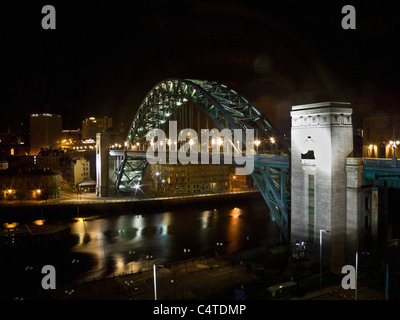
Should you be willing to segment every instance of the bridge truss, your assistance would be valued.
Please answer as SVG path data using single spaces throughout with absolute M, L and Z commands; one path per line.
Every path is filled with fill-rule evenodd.
M 289 151 L 279 133 L 270 123 L 260 110 L 248 100 L 234 90 L 223 84 L 205 80 L 177 79 L 167 79 L 157 84 L 147 95 L 140 106 L 133 120 L 128 133 L 123 154 L 117 157 L 118 164 L 116 172 L 116 190 L 121 191 L 130 191 L 139 185 L 147 166 L 147 161 L 142 155 L 135 156 L 132 150 L 143 151 L 151 144 L 146 139 L 146 134 L 152 129 L 166 129 L 170 120 L 176 120 L 180 128 L 198 128 L 198 132 L 203 128 L 215 127 L 219 130 L 226 129 L 254 129 L 256 139 L 260 141 L 255 158 L 255 169 L 251 175 L 257 185 L 284 237 L 288 239 L 290 189 L 289 158 Z

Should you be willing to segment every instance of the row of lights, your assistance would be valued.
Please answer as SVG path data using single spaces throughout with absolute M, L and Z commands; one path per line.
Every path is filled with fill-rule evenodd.
M 16 191 L 13 189 L 8 189 L 5 191 L 9 194 L 13 193 L 14 192 Z M 36 193 L 39 194 L 41 194 L 42 189 L 41 191 L 41 189 L 36 189 Z
M 223 144 L 223 139 L 219 138 L 217 139 L 212 138 L 211 143 L 213 145 L 218 144 L 216 145 L 220 146 Z M 169 139 L 166 139 L 166 143 L 169 147 L 172 144 L 177 144 L 177 141 L 173 141 Z M 110 145 L 110 148 L 114 149 L 115 148 L 121 148 L 122 146 L 121 144 L 117 143 Z M 261 140 L 255 140 L 254 143 L 257 147 L 261 144 Z M 269 141 L 273 144 L 276 142 L 275 138 L 271 137 Z M 196 142 L 192 139 L 190 139 L 189 142 L 190 145 L 192 145 Z M 133 148 L 135 147 L 139 147 L 141 143 L 137 142 L 136 142 Z M 150 140 L 150 145 L 153 146 L 154 144 L 154 140 Z M 125 147 L 129 144 L 125 141 L 124 145 Z M 163 145 L 163 141 L 160 141 L 160 145 Z M 78 150 L 78 148 L 82 149 L 82 147 L 76 147 Z
M 394 147 L 395 147 L 400 144 L 400 141 L 398 140 L 396 141 L 389 141 L 389 142 L 386 146 L 387 148 Z M 377 147 L 376 145 L 370 144 L 369 146 L 369 150 L 370 149 Z
M 97 147 L 95 146 L 88 146 L 90 147 L 86 146 L 77 146 L 72 148 L 75 150 L 76 148 L 76 150 L 89 149 L 87 148 L 91 149 L 95 149 Z
M 218 140 L 213 139 L 211 140 L 211 144 L 213 145 L 218 144 L 216 145 L 220 146 L 223 144 L 223 140 L 220 138 L 216 139 Z M 261 144 L 261 141 L 259 140 L 255 140 L 254 143 L 257 147 Z M 275 142 L 275 138 L 271 137 L 270 140 L 270 141 L 273 145 Z M 195 143 L 192 138 L 191 140 L 190 138 L 189 143 L 191 145 L 193 145 Z M 173 144 L 171 140 L 167 139 L 167 144 L 169 145 Z M 149 145 L 153 145 L 155 141 L 151 140 Z M 160 145 L 163 145 L 163 143 L 164 142 L 160 141 Z M 173 143 L 176 145 L 177 143 L 175 140 Z M 136 144 L 139 145 L 139 143 Z

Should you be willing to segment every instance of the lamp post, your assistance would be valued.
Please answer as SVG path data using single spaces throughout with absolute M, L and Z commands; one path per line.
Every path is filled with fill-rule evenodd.
M 124 282 L 128 289 L 128 295 L 130 299 L 131 297 L 131 287 L 134 285 L 133 280 L 129 280 L 131 281 L 126 281 Z
M 146 258 L 149 271 L 149 280 L 150 282 L 151 273 L 151 269 L 149 263 L 150 263 L 150 259 L 153 259 L 153 256 L 150 255 L 146 255 Z
M 254 143 L 256 146 L 256 153 L 258 157 L 258 148 L 261 143 L 261 141 L 259 140 L 255 140 Z
M 400 144 L 400 141 L 398 140 L 396 141 L 389 141 L 389 147 L 390 145 L 393 149 L 392 166 L 392 167 L 396 167 L 396 146 Z
M 185 260 L 185 267 L 187 273 L 187 256 L 190 252 L 190 249 L 188 249 L 184 248 L 183 251 L 186 257 Z
M 73 288 L 72 290 L 68 291 L 70 290 L 65 290 L 64 292 L 70 300 L 72 295 L 74 292 L 75 292 Z
M 329 231 L 321 229 L 320 230 L 320 292 L 322 289 L 322 233 L 327 233 L 328 235 Z
M 173 279 L 171 279 L 170 282 L 174 287 L 174 295 L 176 298 L 177 290 L 177 281 Z
M 153 264 L 153 272 L 154 288 L 154 300 L 157 300 L 157 291 L 156 276 L 156 266 L 157 265 Z
M 220 257 L 218 253 L 219 249 L 223 246 L 223 243 L 221 242 L 217 242 L 216 245 L 217 246 L 215 251 L 217 258 L 221 258 Z
M 134 250 L 130 250 L 129 253 L 130 256 L 135 254 L 135 251 Z M 131 273 L 133 273 L 132 268 L 133 258 L 132 256 L 131 263 Z

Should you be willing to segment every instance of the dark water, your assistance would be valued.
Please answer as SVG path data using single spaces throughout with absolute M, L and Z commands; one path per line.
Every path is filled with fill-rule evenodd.
M 220 205 L 203 203 L 178 208 L 168 211 L 145 213 L 138 212 L 96 216 L 94 215 L 62 221 L 69 224 L 73 239 L 72 243 L 21 251 L 15 250 L 3 252 L 1 263 L 3 273 L 12 273 L 14 277 L 24 281 L 34 278 L 27 275 L 35 273 L 36 285 L 40 284 L 40 270 L 42 265 L 49 264 L 56 266 L 58 282 L 79 281 L 131 272 L 136 272 L 140 268 L 144 270 L 154 263 L 163 265 L 190 258 L 205 256 L 214 256 L 219 242 L 223 244 L 217 251 L 222 256 L 228 256 L 249 249 L 260 246 L 266 241 L 279 238 L 279 230 L 271 217 L 267 206 L 262 199 L 244 202 L 224 203 Z M 33 266 L 32 270 L 24 270 L 28 266 Z M 190 249 L 190 253 L 185 253 L 183 249 Z M 44 220 L 45 224 L 55 222 Z M 28 221 L 33 224 L 39 221 Z M 19 271 L 24 275 L 21 279 Z

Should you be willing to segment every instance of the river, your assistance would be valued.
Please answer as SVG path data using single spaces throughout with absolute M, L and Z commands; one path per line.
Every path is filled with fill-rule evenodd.
M 245 201 L 226 202 L 217 204 L 204 202 L 180 207 L 176 207 L 169 211 L 119 213 L 83 216 L 62 222 L 69 224 L 73 240 L 69 245 L 49 250 L 35 250 L 22 256 L 14 253 L 13 257 L 7 257 L 14 271 L 30 265 L 39 270 L 41 265 L 50 264 L 56 266 L 57 276 L 66 281 L 80 281 L 132 272 L 137 272 L 140 267 L 143 271 L 151 264 L 164 265 L 185 259 L 206 256 L 214 256 L 216 252 L 221 256 L 226 257 L 242 251 L 258 247 L 267 241 L 279 238 L 279 230 L 262 198 L 258 198 Z M 54 221 L 44 221 L 44 223 L 54 223 Z M 36 221 L 24 222 L 25 223 L 38 223 Z M 3 252 L 3 261 L 5 257 Z

